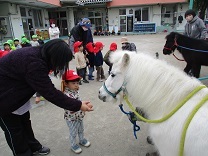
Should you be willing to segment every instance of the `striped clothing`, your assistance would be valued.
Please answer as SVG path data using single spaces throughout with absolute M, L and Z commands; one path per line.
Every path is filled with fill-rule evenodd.
M 76 137 L 78 134 L 79 139 L 79 143 L 80 142 L 84 139 L 84 131 L 83 120 L 85 113 L 80 110 L 76 112 L 71 111 L 67 110 L 65 110 L 64 117 L 69 128 L 70 138 L 71 147 L 74 147 L 76 144 Z M 65 88 L 64 94 L 68 96 L 69 97 L 79 100 L 81 100 L 79 96 L 79 92 L 77 91 L 73 91 L 68 88 Z

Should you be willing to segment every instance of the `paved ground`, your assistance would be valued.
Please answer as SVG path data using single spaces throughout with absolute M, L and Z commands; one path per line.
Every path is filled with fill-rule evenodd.
M 148 125 L 144 123 L 137 123 L 141 126 L 141 130 L 137 134 L 139 139 L 135 139 L 132 132 L 132 126 L 125 115 L 122 114 L 119 109 L 118 104 L 104 103 L 97 98 L 97 93 L 102 84 L 101 82 L 91 81 L 89 84 L 83 84 L 80 88 L 81 96 L 83 100 L 90 100 L 94 106 L 94 111 L 87 114 L 84 121 L 85 131 L 85 135 L 92 145 L 88 148 L 83 148 L 83 152 L 79 155 L 82 156 L 145 156 L 147 151 L 154 151 L 154 147 L 146 143 L 146 137 L 148 134 Z M 48 102 L 43 103 L 38 105 L 34 104 L 34 107 L 31 111 L 31 118 L 34 131 L 37 138 L 42 144 L 51 148 L 51 152 L 48 156 L 76 156 L 70 149 L 68 128 L 63 118 L 63 110 Z M 155 57 L 155 53 L 159 52 L 159 59 L 166 60 L 182 70 L 186 63 L 177 61 L 173 56 L 163 56 L 162 51 L 165 41 L 165 34 L 155 34 L 153 35 L 135 35 L 127 36 L 130 42 L 134 42 L 139 50 L 139 51 L 147 53 Z M 109 36 L 104 37 L 95 37 L 94 40 L 103 42 L 105 45 L 103 52 L 104 55 L 107 51 L 111 42 L 116 42 L 119 46 L 120 50 L 120 40 L 121 36 Z M 3 132 L 0 128 L 0 156 L 13 156 L 5 140 Z M 57 88 L 60 88 L 60 80 L 53 77 L 53 81 Z M 203 67 L 201 73 L 202 77 L 208 73 L 207 68 Z M 71 70 L 76 68 L 73 60 L 70 65 Z M 106 65 L 104 65 L 106 76 L 108 69 Z M 34 103 L 34 97 L 30 100 Z M 180 53 L 175 53 L 180 57 Z M 208 82 L 204 81 L 205 85 Z

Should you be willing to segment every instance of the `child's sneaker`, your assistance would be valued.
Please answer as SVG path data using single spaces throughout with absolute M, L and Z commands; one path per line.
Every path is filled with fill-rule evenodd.
M 82 150 L 76 143 L 76 145 L 71 147 L 71 150 L 77 154 L 81 153 L 82 151 Z
M 82 145 L 86 147 L 88 147 L 92 144 L 90 142 L 85 139 L 84 139 L 79 143 Z

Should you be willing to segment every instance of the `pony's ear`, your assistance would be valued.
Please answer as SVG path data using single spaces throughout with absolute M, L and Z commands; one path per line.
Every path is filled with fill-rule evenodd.
M 122 61 L 122 67 L 124 68 L 128 66 L 130 61 L 130 57 L 129 54 L 125 53 L 123 56 Z

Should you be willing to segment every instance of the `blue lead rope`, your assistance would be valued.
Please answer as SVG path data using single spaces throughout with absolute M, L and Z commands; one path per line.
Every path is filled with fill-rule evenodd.
M 133 125 L 133 132 L 136 139 L 137 139 L 137 137 L 136 132 L 140 130 L 140 128 L 136 123 L 137 120 L 133 112 L 129 111 L 130 112 L 125 112 L 123 108 L 123 104 L 120 104 L 119 106 L 121 111 L 128 116 L 128 117 L 130 121 Z
M 177 45 L 178 47 L 189 50 L 193 51 L 202 52 L 206 52 L 204 53 L 208 52 L 207 50 L 200 50 L 189 48 L 183 46 Z

